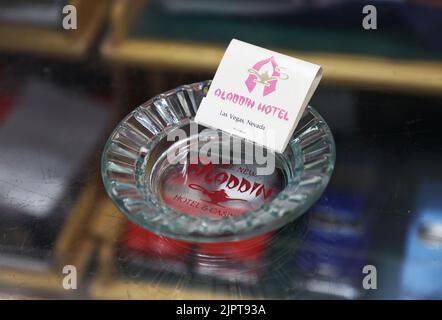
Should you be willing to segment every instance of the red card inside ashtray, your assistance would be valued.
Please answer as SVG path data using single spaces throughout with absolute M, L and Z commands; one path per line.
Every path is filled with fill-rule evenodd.
M 268 233 L 266 234 L 235 242 L 211 243 L 203 244 L 199 244 L 197 253 L 198 252 L 198 256 L 222 258 L 221 257 L 239 262 L 247 262 L 256 261 L 261 259 L 267 244 L 270 240 L 272 233 Z
M 169 258 L 179 258 L 188 254 L 190 250 L 190 243 L 172 239 L 155 234 L 131 223 L 128 223 L 122 237 L 122 245 L 127 249 L 151 256 L 159 256 Z

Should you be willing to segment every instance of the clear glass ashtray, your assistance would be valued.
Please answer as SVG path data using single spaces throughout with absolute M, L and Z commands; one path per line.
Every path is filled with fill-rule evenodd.
M 334 167 L 335 155 L 335 145 L 330 129 L 322 117 L 311 106 L 306 109 L 285 151 L 281 154 L 276 154 L 239 138 L 227 135 L 221 131 L 197 126 L 193 120 L 202 99 L 206 94 L 211 82 L 207 81 L 179 87 L 157 96 L 138 107 L 122 120 L 112 133 L 104 149 L 102 159 L 102 177 L 108 194 L 121 211 L 134 223 L 153 232 L 167 237 L 194 242 L 222 242 L 239 240 L 277 229 L 299 217 L 318 199 L 328 183 Z M 251 150 L 259 150 L 268 159 L 273 159 L 273 170 L 264 170 L 266 165 L 250 156 Z M 219 142 L 219 148 L 207 147 L 212 142 Z

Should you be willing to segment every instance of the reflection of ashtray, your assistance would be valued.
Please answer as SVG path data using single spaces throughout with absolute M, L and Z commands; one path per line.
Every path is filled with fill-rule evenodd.
M 201 141 L 221 141 L 225 134 L 218 130 L 206 130 L 194 132 L 192 128 L 195 113 L 211 82 L 209 81 L 180 87 L 153 98 L 134 110 L 119 124 L 111 135 L 104 149 L 102 160 L 102 175 L 107 192 L 123 213 L 133 222 L 151 231 L 173 238 L 198 242 L 214 242 L 236 240 L 271 231 L 284 225 L 301 215 L 317 200 L 326 186 L 333 170 L 335 155 L 334 141 L 327 124 L 313 108 L 309 107 L 304 114 L 286 150 L 281 154 L 275 154 L 275 170 L 269 175 L 258 175 L 260 164 L 246 161 L 249 142 L 242 140 L 243 147 L 238 153 L 233 150 L 229 153 L 232 160 L 229 164 L 224 161 L 215 162 L 199 157 L 197 162 L 192 161 L 196 151 L 204 147 Z M 177 130 L 187 133 L 185 137 L 169 142 L 167 136 Z M 172 163 L 169 156 L 172 152 L 181 161 Z M 212 149 L 210 160 L 217 153 Z

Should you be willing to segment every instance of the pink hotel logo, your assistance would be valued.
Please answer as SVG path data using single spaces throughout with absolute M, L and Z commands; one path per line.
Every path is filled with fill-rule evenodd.
M 283 73 L 275 60 L 273 56 L 271 57 L 255 63 L 252 68 L 248 70 L 249 74 L 248 78 L 246 79 L 245 83 L 250 93 L 254 90 L 257 84 L 263 85 L 263 97 L 275 91 L 278 80 L 286 80 L 290 77 L 287 74 Z

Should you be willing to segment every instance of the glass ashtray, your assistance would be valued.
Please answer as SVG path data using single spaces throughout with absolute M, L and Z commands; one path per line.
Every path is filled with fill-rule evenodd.
M 322 117 L 311 106 L 307 107 L 285 151 L 280 155 L 267 150 L 260 150 L 267 156 L 273 156 L 275 169 L 269 174 L 259 174 L 262 163 L 250 161 L 248 147 L 260 147 L 241 139 L 241 148 L 234 149 L 235 137 L 231 136 L 232 140 L 223 140 L 227 135 L 221 131 L 198 126 L 198 131 L 192 130 L 195 126 L 194 117 L 202 99 L 210 86 L 211 80 L 180 87 L 158 95 L 137 108 L 124 118 L 114 130 L 104 148 L 102 159 L 102 175 L 106 191 L 117 206 L 132 222 L 148 230 L 167 237 L 194 242 L 219 242 L 234 241 L 269 232 L 285 225 L 305 213 L 319 197 L 327 185 L 334 167 L 335 155 L 335 145 L 330 129 Z M 222 141 L 220 149 L 210 151 L 204 160 L 200 152 L 208 145 L 200 142 Z M 177 136 L 179 130 L 181 139 L 170 140 L 170 136 Z M 227 153 L 223 153 L 223 149 L 228 143 L 231 147 Z M 172 162 L 170 154 L 174 155 Z

